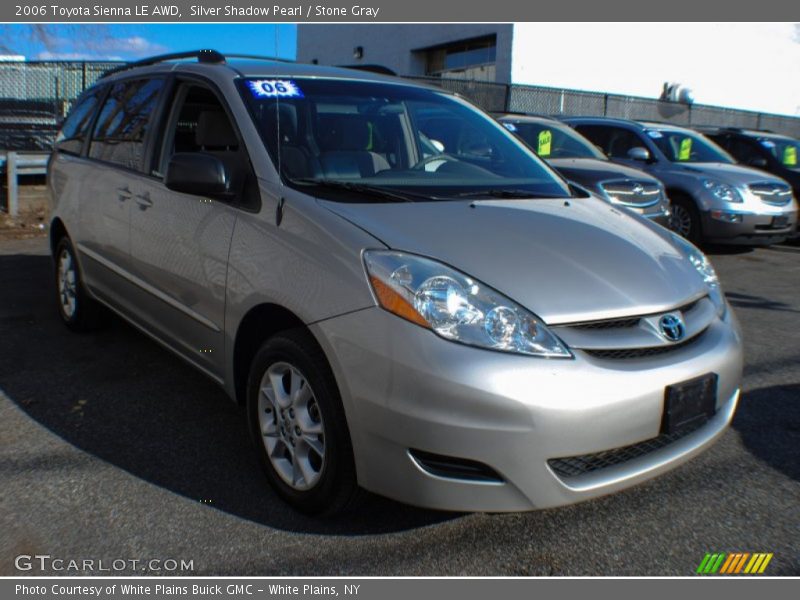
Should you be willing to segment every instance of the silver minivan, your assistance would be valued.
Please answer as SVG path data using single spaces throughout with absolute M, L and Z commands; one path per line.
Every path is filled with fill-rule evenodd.
M 268 480 L 281 497 L 306 513 L 332 513 L 350 507 L 363 489 L 419 506 L 453 510 L 520 511 L 568 504 L 620 490 L 663 473 L 703 451 L 726 430 L 738 402 L 743 353 L 738 325 L 710 262 L 697 248 L 658 225 L 570 186 L 501 125 L 457 95 L 370 73 L 201 52 L 151 58 L 106 75 L 76 102 L 59 135 L 49 166 L 50 231 L 60 314 L 70 329 L 85 330 L 98 326 L 108 308 L 199 369 L 246 408 L 249 429 Z

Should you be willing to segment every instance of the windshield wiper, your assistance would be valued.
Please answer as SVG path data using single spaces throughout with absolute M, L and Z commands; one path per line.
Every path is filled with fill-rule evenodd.
M 417 199 L 431 200 L 430 196 L 410 192 L 394 190 L 378 186 L 354 182 L 320 178 L 298 178 L 291 181 L 303 184 L 307 184 L 334 189 L 338 189 L 373 195 L 397 201 L 407 202 L 411 202 Z
M 554 198 L 554 196 L 532 192 L 527 190 L 515 189 L 499 189 L 477 190 L 473 190 L 456 194 L 452 197 L 467 198 L 477 198 L 485 196 L 493 198 L 512 199 L 537 199 Z

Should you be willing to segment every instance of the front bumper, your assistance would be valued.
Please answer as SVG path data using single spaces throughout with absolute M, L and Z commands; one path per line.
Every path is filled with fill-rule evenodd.
M 797 230 L 798 212 L 794 209 L 773 209 L 766 212 L 753 213 L 745 212 L 737 212 L 736 207 L 729 205 L 718 211 L 723 214 L 717 217 L 713 215 L 716 209 L 702 213 L 702 224 L 704 236 L 707 241 L 717 243 L 740 244 L 767 244 L 778 243 L 794 236 Z M 776 219 L 785 219 L 786 223 L 779 226 L 774 225 Z M 731 215 L 735 215 L 738 222 L 727 222 Z
M 707 447 L 725 430 L 733 415 L 738 398 L 742 367 L 741 343 L 735 318 L 729 310 L 725 320 L 716 319 L 698 341 L 662 356 L 627 360 L 599 359 L 575 350 L 575 359 L 540 359 L 477 349 L 442 340 L 430 332 L 375 307 L 317 323 L 311 327 L 330 360 L 342 393 L 353 443 L 359 482 L 364 488 L 409 504 L 440 509 L 472 511 L 520 511 L 568 504 L 607 494 L 646 480 L 681 464 Z M 717 413 L 703 427 L 662 449 L 618 465 L 571 478 L 560 478 L 548 467 L 548 459 L 588 454 L 630 445 L 659 436 L 666 386 L 712 372 L 718 375 Z M 440 476 L 425 470 L 409 453 L 410 449 L 480 462 L 500 474 L 502 481 L 474 481 Z

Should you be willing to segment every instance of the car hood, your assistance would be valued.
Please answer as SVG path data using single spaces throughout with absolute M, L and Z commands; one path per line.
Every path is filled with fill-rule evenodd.
M 781 179 L 773 175 L 757 169 L 741 165 L 722 163 L 703 163 L 681 164 L 675 163 L 678 168 L 684 172 L 693 174 L 699 177 L 703 177 L 714 178 L 730 185 L 743 186 L 751 183 L 760 182 L 764 182 L 785 183 Z
M 492 200 L 365 204 L 345 204 L 320 200 L 323 205 L 377 238 L 390 248 L 431 257 L 474 277 L 529 309 L 550 324 L 565 323 L 659 312 L 677 307 L 703 294 L 706 287 L 696 271 L 673 243 L 667 231 L 623 210 L 612 207 L 597 197 L 581 199 Z
M 608 161 L 588 158 L 550 159 L 548 163 L 567 179 L 586 186 L 594 186 L 603 181 L 623 179 L 630 179 L 658 184 L 658 180 L 642 171 Z

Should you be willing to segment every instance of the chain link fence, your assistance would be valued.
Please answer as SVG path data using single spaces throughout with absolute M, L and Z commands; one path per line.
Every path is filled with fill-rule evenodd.
M 421 77 L 408 77 L 414 81 L 440 87 L 461 94 L 489 112 L 513 112 L 544 115 L 601 116 L 660 121 L 689 126 L 722 126 L 770 130 L 800 138 L 800 118 L 701 105 L 685 105 L 637 97 L 534 86 L 510 85 L 470 80 Z M 0 153 L 11 151 L 50 151 L 59 123 L 68 112 L 73 101 L 104 72 L 120 62 L 0 62 Z
M 70 109 L 73 101 L 108 69 L 120 63 L 109 62 L 0 62 L 0 152 L 15 151 L 50 151 L 59 125 Z

